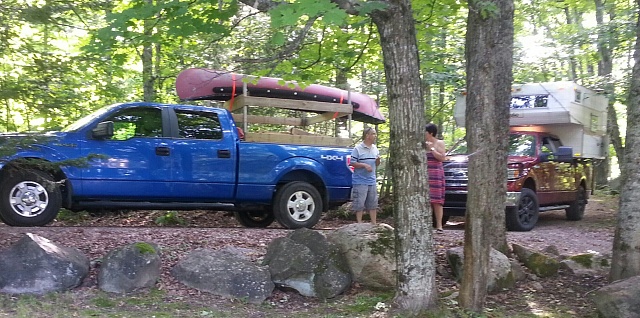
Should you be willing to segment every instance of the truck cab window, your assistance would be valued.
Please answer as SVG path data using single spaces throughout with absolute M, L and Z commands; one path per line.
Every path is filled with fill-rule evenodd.
M 531 135 L 519 134 L 512 134 L 508 137 L 510 138 L 509 143 L 509 156 L 535 156 L 535 137 Z
M 114 122 L 114 134 L 111 138 L 111 140 L 127 140 L 136 137 L 147 137 L 154 138 L 163 136 L 161 110 L 158 108 L 133 108 L 123 110 L 106 119 Z
M 223 133 L 219 118 L 216 113 L 210 112 L 197 112 L 181 110 L 176 110 L 176 114 L 178 119 L 179 137 L 181 138 L 218 140 L 222 139 Z

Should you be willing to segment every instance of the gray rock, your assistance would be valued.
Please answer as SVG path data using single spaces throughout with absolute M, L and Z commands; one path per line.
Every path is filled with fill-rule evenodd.
M 110 251 L 103 259 L 97 278 L 99 288 L 104 291 L 115 293 L 129 293 L 140 289 L 151 288 L 155 285 L 160 276 L 161 264 L 159 249 L 154 243 L 136 242 Z
M 600 316 L 604 318 L 635 318 L 639 317 L 640 309 L 640 276 L 636 276 L 617 281 L 609 285 L 600 288 L 592 294 L 592 298 L 596 305 L 597 310 Z
M 610 270 L 610 260 L 606 257 L 596 252 L 591 253 L 587 253 L 572 255 L 561 261 L 560 264 L 561 268 L 565 269 L 576 275 L 597 275 Z
M 82 252 L 75 248 L 61 246 L 35 234 L 29 233 L 7 249 L 0 252 L 0 292 L 14 294 L 42 294 L 57 291 L 65 291 L 80 285 L 89 272 L 89 260 Z
M 519 261 L 523 263 L 526 267 L 536 275 L 540 277 L 548 277 L 556 275 L 559 269 L 560 265 L 558 260 L 543 253 L 532 251 L 518 244 L 512 244 L 513 251 Z
M 385 224 L 372 225 L 369 223 L 354 223 L 339 228 L 327 234 L 327 239 L 338 246 L 347 260 L 354 281 L 358 283 L 363 287 L 374 290 L 393 290 L 396 286 L 397 269 L 396 265 L 394 229 L 390 226 Z
M 512 272 L 513 270 L 515 280 L 518 281 L 522 281 L 526 279 L 527 279 L 527 275 L 524 269 L 520 263 L 514 260 L 510 260 L 511 266 Z
M 230 251 L 225 250 L 217 251 L 209 249 L 197 249 L 188 254 L 185 258 L 180 260 L 171 270 L 172 275 L 180 282 L 190 287 L 224 297 L 246 300 L 251 303 L 260 303 L 270 296 L 275 286 L 271 279 L 268 267 L 258 265 L 247 260 L 245 255 L 237 255 Z
M 288 237 L 277 238 L 270 243 L 263 261 L 263 265 L 268 265 L 272 280 L 281 289 L 294 289 L 302 295 L 310 297 L 318 297 L 323 299 L 332 298 L 344 292 L 351 285 L 352 277 L 346 260 L 337 246 L 331 243 L 320 233 L 306 228 L 293 231 Z
M 511 263 L 507 256 L 492 248 L 490 252 L 489 269 L 487 285 L 487 291 L 491 293 L 514 287 L 516 279 L 512 267 Z M 447 250 L 446 256 L 456 278 L 461 279 L 463 274 L 464 252 L 464 247 L 458 247 Z

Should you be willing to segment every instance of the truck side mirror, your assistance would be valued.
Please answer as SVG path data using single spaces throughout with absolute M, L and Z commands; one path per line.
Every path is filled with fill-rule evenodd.
M 92 129 L 92 137 L 96 139 L 104 139 L 112 137 L 114 134 L 114 123 L 111 121 L 104 121 L 106 122 L 101 122 L 97 124 L 95 128 Z
M 561 162 L 569 162 L 573 161 L 573 152 L 572 147 L 560 146 L 562 147 L 559 147 L 557 152 L 555 153 L 556 161 Z

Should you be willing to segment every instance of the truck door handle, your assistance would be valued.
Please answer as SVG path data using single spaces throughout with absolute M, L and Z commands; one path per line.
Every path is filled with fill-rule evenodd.
M 231 154 L 230 150 L 224 149 L 220 149 L 216 151 L 219 158 L 231 158 Z
M 160 146 L 158 147 L 156 147 L 155 150 L 156 155 L 161 156 L 169 156 L 170 154 L 170 150 L 168 147 Z

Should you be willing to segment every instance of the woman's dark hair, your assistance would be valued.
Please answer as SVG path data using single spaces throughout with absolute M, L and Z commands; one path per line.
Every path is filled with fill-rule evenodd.
M 425 126 L 425 131 L 429 133 L 434 136 L 436 136 L 438 131 L 438 129 L 436 125 L 432 123 L 430 123 Z

